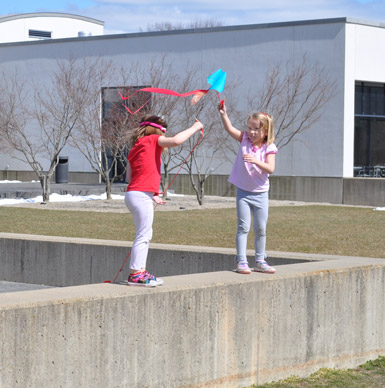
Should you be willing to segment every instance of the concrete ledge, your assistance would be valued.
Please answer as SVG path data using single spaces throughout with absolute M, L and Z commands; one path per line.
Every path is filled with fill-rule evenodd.
M 370 258 L 339 258 L 335 260 L 309 262 L 280 266 L 276 275 L 253 273 L 247 276 L 228 271 L 167 277 L 162 287 L 147 289 L 111 284 L 100 284 L 14 293 L 0 295 L 0 327 L 3 355 L 0 359 L 0 386 L 49 387 L 146 387 L 150 388 L 239 387 L 280 379 L 293 375 L 305 376 L 322 367 L 350 368 L 385 353 L 385 260 Z
M 57 286 L 71 286 L 85 284 L 100 283 L 114 278 L 130 251 L 131 242 L 58 237 L 0 233 L 0 280 Z M 155 244 L 151 243 L 148 260 L 148 270 L 160 277 L 184 274 L 230 270 L 234 268 L 235 249 L 174 245 Z M 269 264 L 278 265 L 315 260 L 326 260 L 327 256 L 313 255 L 301 255 L 293 253 L 269 252 Z M 128 279 L 128 265 L 126 264 L 119 280 Z M 249 250 L 248 254 L 253 258 L 253 252 Z

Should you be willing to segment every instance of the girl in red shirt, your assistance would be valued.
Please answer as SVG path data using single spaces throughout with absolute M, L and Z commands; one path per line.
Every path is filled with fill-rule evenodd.
M 158 194 L 161 177 L 161 154 L 164 148 L 174 147 L 180 145 L 198 131 L 203 129 L 203 124 L 197 121 L 189 128 L 171 137 L 164 137 L 167 127 L 167 123 L 161 117 L 153 115 L 146 115 L 140 122 L 139 127 L 135 129 L 131 139 L 131 149 L 128 156 L 127 173 L 127 179 L 128 185 L 125 197 L 125 204 L 133 216 L 136 232 L 136 236 L 131 250 L 130 267 L 130 274 L 128 278 L 128 284 L 138 286 L 155 286 L 163 284 L 163 280 L 148 273 L 145 269 L 150 241 L 152 237 L 152 228 L 154 213 L 153 200 L 158 204 L 165 204 Z

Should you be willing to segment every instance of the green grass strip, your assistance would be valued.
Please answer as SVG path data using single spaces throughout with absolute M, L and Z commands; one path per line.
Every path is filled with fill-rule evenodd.
M 330 206 L 291 206 L 287 207 L 270 207 L 267 235 L 267 250 L 369 257 L 378 257 L 385 258 L 385 212 L 377 211 L 367 208 Z M 0 210 L 0 232 L 89 238 L 113 240 L 132 241 L 136 236 L 131 213 L 108 213 L 85 211 L 73 211 L 3 207 Z M 206 209 L 198 210 L 163 212 L 155 212 L 153 243 L 193 245 L 235 248 L 236 209 Z M 253 231 L 249 236 L 248 248 L 253 249 Z

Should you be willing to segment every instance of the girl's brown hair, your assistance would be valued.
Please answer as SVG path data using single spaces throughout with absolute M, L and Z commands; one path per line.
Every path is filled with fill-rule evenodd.
M 265 140 L 266 144 L 269 145 L 273 143 L 275 139 L 274 130 L 274 120 L 272 115 L 266 113 L 260 112 L 255 112 L 253 113 L 252 113 L 248 116 L 247 121 L 252 118 L 253 119 L 260 121 L 260 122 L 267 133 Z
M 154 134 L 159 135 L 165 135 L 159 128 L 154 127 L 150 125 L 142 125 L 142 127 L 139 123 L 139 127 L 134 130 L 130 140 L 130 147 L 134 146 L 137 141 L 142 137 Z M 145 122 L 150 122 L 162 126 L 163 128 L 167 128 L 167 124 L 165 120 L 159 116 L 155 115 L 146 115 L 140 119 L 140 123 Z

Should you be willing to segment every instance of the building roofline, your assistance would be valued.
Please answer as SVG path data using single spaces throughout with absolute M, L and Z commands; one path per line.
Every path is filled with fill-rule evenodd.
M 104 27 L 104 22 L 99 20 L 79 15 L 71 14 L 67 13 L 49 12 L 40 12 L 36 13 L 28 13 L 8 15 L 4 16 L 0 16 L 0 23 L 15 20 L 23 19 L 27 18 L 48 17 L 58 17 L 65 18 L 76 19 L 96 24 L 103 25 Z
M 379 22 L 370 21 L 362 19 L 347 17 L 336 17 L 338 18 L 333 18 L 304 20 L 284 22 L 270 23 L 264 24 L 266 25 L 261 24 L 261 26 L 274 27 L 281 25 L 288 26 L 318 24 L 331 24 L 338 23 L 357 24 L 385 28 L 385 23 Z
M 105 35 L 102 37 L 122 37 L 162 35 L 168 35 L 188 33 L 201 32 L 233 31 L 238 30 L 260 29 L 297 26 L 305 25 L 328 24 L 342 23 L 351 24 L 357 24 L 383 28 L 385 28 L 385 23 L 381 22 L 376 22 L 347 17 L 340 17 L 336 18 L 318 19 L 281 22 L 264 23 L 227 26 L 210 27 L 174 30 L 160 31 L 142 32 L 128 33 Z
M 379 22 L 374 22 L 365 20 L 346 17 L 337 18 L 319 19 L 281 22 L 254 24 L 227 26 L 211 27 L 162 31 L 140 32 L 129 33 L 96 35 L 94 36 L 51 39 L 34 41 L 9 42 L 0 44 L 0 47 L 22 45 L 45 44 L 50 44 L 59 42 L 69 42 L 89 40 L 98 40 L 115 39 L 132 38 L 156 36 L 173 35 L 213 32 L 228 31 L 247 30 L 273 28 L 288 27 L 323 24 L 334 24 L 338 23 L 355 24 L 381 28 L 385 28 L 385 23 Z M 56 14 L 60 16 L 64 14 Z M 86 20 L 90 18 L 82 18 Z

